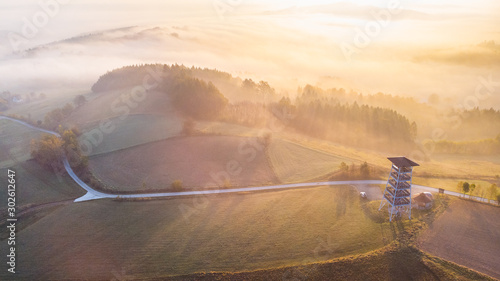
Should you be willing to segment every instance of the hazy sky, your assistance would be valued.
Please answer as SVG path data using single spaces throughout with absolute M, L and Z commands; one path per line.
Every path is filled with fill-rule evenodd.
M 133 25 L 168 23 L 172 21 L 185 21 L 191 19 L 224 20 L 228 24 L 242 16 L 256 15 L 264 13 L 269 16 L 310 16 L 306 19 L 297 17 L 291 25 L 301 22 L 301 27 L 315 29 L 319 23 L 334 25 L 341 23 L 358 25 L 371 18 L 370 10 L 385 9 L 390 5 L 399 5 L 403 11 L 399 18 L 409 21 L 416 39 L 427 39 L 456 42 L 467 42 L 467 40 L 482 40 L 486 37 L 499 36 L 499 23 L 500 1 L 409 1 L 405 0 L 369 1 L 270 1 L 258 0 L 254 1 L 236 0 L 193 0 L 189 1 L 175 0 L 165 1 L 153 0 L 131 1 L 116 0 L 112 1 L 78 0 L 22 0 L 18 1 L 2 1 L 0 5 L 1 15 L 0 22 L 1 29 L 20 33 L 26 18 L 32 21 L 35 14 L 43 9 L 39 3 L 46 3 L 47 8 L 58 2 L 59 11 L 50 17 L 36 41 L 48 41 L 58 39 L 84 32 Z M 413 36 L 407 33 L 402 35 L 406 38 L 397 38 L 397 40 L 408 39 Z M 220 18 L 221 11 L 225 19 Z
M 292 88 L 307 83 L 327 87 L 350 87 L 370 94 L 379 91 L 425 97 L 434 92 L 449 96 L 466 95 L 477 86 L 478 76 L 500 76 L 500 1 L 312 1 L 256 1 L 234 0 L 155 1 L 151 0 L 134 1 L 32 0 L 0 2 L 0 76 L 0 89 L 13 89 L 22 84 L 36 87 L 46 80 L 58 76 L 59 80 L 75 80 L 85 86 L 111 68 L 131 63 L 150 62 L 179 63 L 217 68 L 237 74 L 271 81 L 274 85 Z M 95 33 L 104 32 L 102 36 L 71 44 L 56 44 L 28 56 L 10 55 L 14 49 L 22 50 L 84 34 Z M 115 32 L 103 31 L 130 26 L 137 28 Z M 152 28 L 159 27 L 161 31 Z

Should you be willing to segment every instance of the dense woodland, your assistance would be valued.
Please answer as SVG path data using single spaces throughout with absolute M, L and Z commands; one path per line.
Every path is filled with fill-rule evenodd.
M 211 82 L 206 83 L 205 81 L 199 79 L 186 76 L 181 77 L 179 76 L 172 80 L 171 84 L 163 84 L 160 89 L 165 90 L 173 97 L 172 101 L 174 106 L 186 116 L 190 118 L 205 120 L 212 120 L 218 117 L 221 111 L 225 108 L 228 103 L 227 99 L 219 91 Z
M 342 143 L 355 145 L 365 147 L 370 147 L 370 145 L 389 147 L 412 144 L 417 134 L 417 126 L 415 122 L 411 122 L 404 116 L 391 109 L 376 107 L 365 105 L 358 105 L 357 102 L 351 103 L 340 103 L 336 98 L 327 98 L 319 97 L 315 92 L 313 87 L 306 87 L 301 95 L 293 102 L 288 98 L 282 98 L 279 102 L 274 105 L 278 112 L 287 111 L 293 116 L 293 121 L 289 123 L 293 128 L 300 132 L 310 136 L 332 140 Z M 365 141 L 368 137 L 369 141 Z
M 417 138 L 423 140 L 426 146 L 432 146 L 434 152 L 442 153 L 498 153 L 496 134 L 500 134 L 500 111 L 479 109 L 454 111 L 444 105 L 450 101 L 441 99 L 437 94 L 430 95 L 427 103 L 417 101 L 412 98 L 395 96 L 382 93 L 367 95 L 335 88 L 326 90 L 309 85 L 298 89 L 295 98 L 283 92 L 278 95 L 273 87 L 264 81 L 255 82 L 250 79 L 240 79 L 222 71 L 175 65 L 145 65 L 127 66 L 109 72 L 101 76 L 91 89 L 95 92 L 102 92 L 135 86 L 143 84 L 144 77 L 151 75 L 161 77 L 161 82 L 154 90 L 170 95 L 175 106 L 185 117 L 197 120 L 216 120 L 253 127 L 266 126 L 270 118 L 282 119 L 284 113 L 291 119 L 285 121 L 288 128 L 309 136 L 331 140 L 345 144 L 370 148 L 406 148 L 414 146 L 414 142 Z M 446 134 L 442 140 L 431 140 L 433 131 L 437 128 L 444 128 Z M 62 111 L 51 114 L 56 117 L 61 115 Z
M 161 77 L 162 84 L 154 90 L 167 91 L 169 86 L 168 84 L 175 83 L 177 79 L 196 78 L 211 83 L 219 89 L 229 101 L 235 103 L 247 101 L 251 101 L 268 102 L 277 100 L 277 96 L 274 89 L 268 83 L 264 81 L 255 82 L 250 79 L 243 80 L 228 73 L 213 69 L 191 67 L 191 68 L 181 65 L 176 65 L 151 64 L 149 65 L 143 65 L 127 66 L 108 72 L 100 77 L 92 87 L 92 92 L 99 92 L 122 89 L 143 84 L 144 77 L 151 76 Z
M 256 127 L 265 125 L 267 120 L 273 115 L 279 119 L 283 117 L 276 113 L 285 112 L 292 117 L 292 122 L 287 122 L 289 128 L 313 137 L 329 139 L 342 143 L 366 147 L 370 145 L 376 146 L 395 147 L 396 144 L 412 145 L 417 133 L 417 126 L 415 122 L 410 122 L 406 117 L 391 109 L 354 102 L 348 102 L 345 91 L 341 90 L 331 90 L 327 92 L 309 85 L 300 90 L 298 97 L 293 101 L 285 96 L 278 101 L 276 91 L 265 81 L 255 82 L 249 79 L 237 79 L 226 73 L 215 70 L 192 68 L 176 65 L 145 65 L 143 66 L 128 66 L 107 73 L 99 78 L 92 88 L 94 92 L 99 92 L 142 84 L 142 79 L 153 71 L 157 74 L 161 72 L 162 82 L 155 90 L 164 92 L 172 96 L 174 105 L 184 114 L 188 117 L 200 120 L 211 120 L 216 119 L 227 122 Z M 212 81 L 225 88 L 225 95 L 229 90 L 233 91 L 232 96 L 240 95 L 246 101 L 229 103 Z M 363 101 L 362 95 L 352 94 L 356 95 L 356 99 Z M 365 142 L 366 138 L 370 138 L 370 142 Z
M 447 138 L 455 140 L 475 140 L 495 138 L 500 132 L 500 111 L 496 110 L 492 108 L 488 109 L 480 109 L 476 107 L 470 110 L 453 110 L 448 114 L 447 123 L 452 129 Z
M 458 111 L 456 110 L 450 112 L 447 117 L 447 130 L 444 130 L 444 135 L 442 139 L 427 140 L 423 143 L 429 151 L 433 151 L 437 153 L 456 154 L 476 154 L 485 155 L 500 154 L 500 112 L 491 108 L 487 109 L 472 108 L 474 109 Z

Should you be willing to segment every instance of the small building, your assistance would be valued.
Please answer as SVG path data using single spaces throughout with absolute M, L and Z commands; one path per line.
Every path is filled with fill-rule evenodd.
M 12 102 L 17 103 L 22 103 L 24 101 L 23 98 L 19 95 L 14 95 L 16 96 L 12 97 Z
M 433 201 L 432 194 L 431 194 L 427 192 L 423 192 L 413 198 L 413 207 L 418 209 L 422 209 L 422 210 L 431 208 L 433 204 Z

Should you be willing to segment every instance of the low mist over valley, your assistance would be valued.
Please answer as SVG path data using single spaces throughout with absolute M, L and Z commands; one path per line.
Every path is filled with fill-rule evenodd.
M 500 27 L 500 4 L 489 0 L 473 1 L 377 1 L 262 1 L 217 0 L 169 1 L 22 0 L 0 4 L 0 187 L 0 254 L 0 280 L 491 280 L 500 277 L 500 219 Z

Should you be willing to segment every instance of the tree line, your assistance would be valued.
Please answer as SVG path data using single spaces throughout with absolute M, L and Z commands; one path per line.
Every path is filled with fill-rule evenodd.
M 492 138 L 472 141 L 460 141 L 440 140 L 438 141 L 428 140 L 424 142 L 424 146 L 428 149 L 437 153 L 452 154 L 464 154 L 481 155 L 485 155 L 500 154 L 500 133 L 496 138 Z
M 445 124 L 453 129 L 448 131 L 448 139 L 463 140 L 495 138 L 500 132 L 500 110 L 496 110 L 492 108 L 488 109 L 480 109 L 478 107 L 468 110 L 453 110 L 444 118 L 449 121 Z
M 351 103 L 340 103 L 335 99 L 316 96 L 313 88 L 307 88 L 294 102 L 289 98 L 284 97 L 272 106 L 276 109 L 274 112 L 288 112 L 294 117 L 290 125 L 295 129 L 300 132 L 310 136 L 332 140 L 342 143 L 361 146 L 368 146 L 373 145 L 389 147 L 399 144 L 412 144 L 417 134 L 417 126 L 415 122 L 410 122 L 406 117 L 392 109 L 362 105 L 358 105 L 357 102 Z
M 500 193 L 498 193 L 498 187 L 495 183 L 491 184 L 488 188 L 483 188 L 480 184 L 476 185 L 475 183 L 472 183 L 460 181 L 457 185 L 457 189 L 459 192 L 463 192 L 464 196 L 464 198 L 467 193 L 469 193 L 469 198 L 474 195 L 479 197 L 481 198 L 485 198 L 497 200 L 497 201 L 500 205 Z
M 194 67 L 194 66 L 190 68 L 183 65 L 174 64 L 170 65 L 166 64 L 138 64 L 134 65 L 129 65 L 118 68 L 101 75 L 91 88 L 93 92 L 101 92 L 134 86 L 141 85 L 145 76 L 154 72 L 154 75 L 157 75 L 164 79 L 168 80 L 169 77 L 174 77 L 178 76 L 185 77 L 187 76 L 204 80 L 230 80 L 233 78 L 231 74 L 214 69 Z
M 330 178 L 331 180 L 344 179 L 367 179 L 374 175 L 374 172 L 367 162 L 366 161 L 361 164 L 357 165 L 353 163 L 349 166 L 347 163 L 343 162 L 340 163 L 339 167 L 339 171 Z

